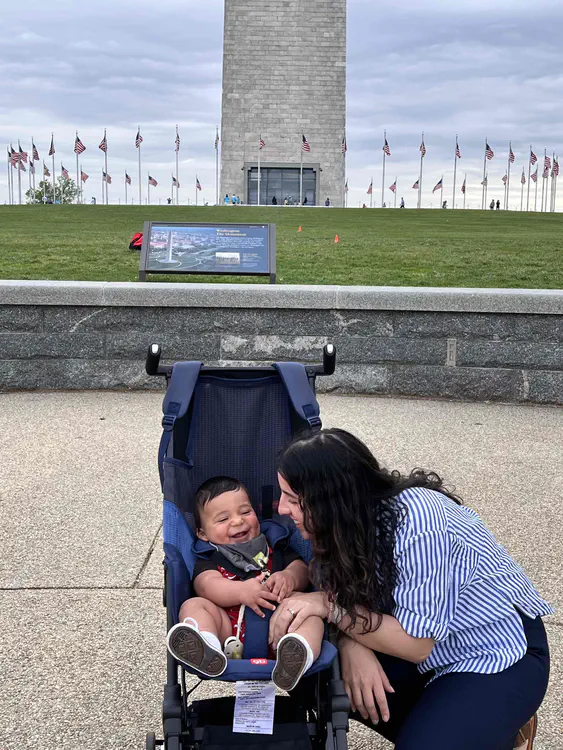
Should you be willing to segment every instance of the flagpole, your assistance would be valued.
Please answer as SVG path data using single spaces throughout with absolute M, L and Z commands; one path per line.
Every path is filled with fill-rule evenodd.
M 552 158 L 552 168 L 551 179 L 550 202 L 550 212 L 554 212 L 554 198 L 553 198 L 555 179 L 554 169 L 555 163 L 555 154 L 553 151 Z
M 142 186 L 141 163 L 141 143 L 139 143 L 138 150 L 138 159 L 139 181 L 139 205 L 142 205 Z M 138 133 L 140 133 L 140 125 L 138 128 Z
M 397 196 L 397 178 L 396 176 L 395 182 L 394 201 L 394 208 L 396 208 Z
M 196 174 L 195 196 L 195 204 L 197 208 L 198 202 L 198 196 L 197 183 L 198 179 Z
M 127 205 L 127 180 L 125 176 L 125 205 Z M 127 177 L 127 173 L 125 173 L 126 175 Z
M 441 181 L 441 192 L 440 203 L 440 207 L 444 206 L 443 205 L 443 176 L 442 174 Z
M 79 155 L 77 151 L 76 153 L 76 171 L 77 179 L 76 183 L 77 187 L 77 195 L 76 199 L 78 204 L 81 202 L 80 197 L 81 199 L 80 190 L 80 186 L 79 163 Z M 76 130 L 76 139 L 78 139 L 78 133 Z
M 32 198 L 32 179 L 31 170 L 32 158 L 28 159 L 28 178 L 29 186 L 30 198 Z M 32 152 L 31 153 L 31 157 L 32 157 Z
M 486 171 L 486 147 L 485 145 L 484 166 L 483 171 L 482 194 L 482 209 L 483 211 L 485 207 L 486 197 L 486 185 L 485 181 Z M 488 142 L 486 138 L 485 138 L 486 146 Z
M 216 187 L 216 205 L 219 205 L 219 137 L 218 126 L 216 132 L 215 148 L 216 154 L 216 173 L 215 177 Z
M 150 205 L 150 175 L 148 176 L 147 185 L 147 205 Z
M 456 177 L 457 161 L 458 139 L 458 134 L 456 134 L 456 143 L 454 157 L 454 164 L 453 187 L 453 192 L 452 209 L 455 209 L 455 197 Z
M 303 144 L 301 144 L 300 159 L 300 205 L 302 205 L 302 200 L 303 178 Z
M 424 131 L 422 134 L 421 147 L 420 170 L 419 178 L 418 195 L 418 203 L 417 208 L 419 209 L 421 208 L 422 180 L 423 160 L 424 156 L 422 147 L 422 143 L 424 143 Z
M 102 172 L 102 201 L 101 199 L 102 206 L 105 202 L 105 183 L 107 180 L 107 172 Z M 104 178 L 104 174 L 106 175 Z
M 33 200 L 35 203 L 36 181 L 35 174 L 36 170 L 35 159 L 33 159 L 33 165 L 34 166 L 33 173 L 33 184 L 32 188 L 33 194 Z M 31 150 L 32 158 L 33 158 L 34 150 L 34 141 L 32 136 L 31 142 L 32 146 Z
M 537 205 L 538 185 L 538 174 L 539 170 L 537 167 L 536 169 L 535 191 L 534 202 L 534 212 L 537 212 Z
M 371 177 L 371 181 L 370 185 L 371 189 L 370 194 L 370 208 L 373 208 L 373 177 Z
M 7 165 L 8 187 L 8 193 L 9 205 L 12 205 L 13 201 L 12 188 L 12 173 L 11 175 L 12 166 L 11 151 L 7 151 Z
M 530 148 L 528 176 L 527 198 L 527 212 L 529 211 L 530 189 L 531 166 L 531 162 L 532 144 L 530 144 Z
M 383 164 L 382 187 L 382 192 L 381 207 L 383 208 L 384 203 L 385 185 L 385 178 L 386 156 L 386 152 L 385 148 L 386 138 L 386 130 L 384 130 L 384 137 L 383 160 Z
M 553 212 L 555 212 L 556 208 L 556 193 L 557 185 L 558 173 L 556 173 L 553 179 L 554 179 L 553 194 Z M 558 168 L 559 170 L 559 165 Z
M 523 196 L 524 188 L 524 184 L 522 181 L 521 188 L 521 213 L 523 210 Z M 525 175 L 525 171 L 523 167 L 523 173 L 521 174 Z
M 179 206 L 179 142 L 178 138 L 179 136 L 178 129 L 178 125 L 176 125 L 176 136 L 175 155 L 176 177 L 176 205 Z
M 506 196 L 506 204 L 505 206 L 506 210 L 509 210 L 509 196 L 510 174 L 510 167 L 511 163 L 510 156 L 512 152 L 511 145 L 511 141 L 509 141 L 509 145 L 508 166 L 507 173 Z
M 544 208 L 543 209 L 544 203 L 545 179 L 545 178 L 542 171 L 542 184 L 541 205 L 541 212 L 543 212 Z M 544 148 L 544 165 L 543 169 L 545 173 L 545 170 L 546 148 Z
M 18 158 L 18 200 L 20 206 L 22 202 L 21 185 L 21 155 Z M 18 142 L 18 152 L 21 154 L 21 147 L 19 139 Z
M 488 183 L 488 174 L 485 179 L 486 179 L 485 186 L 485 206 L 487 203 Z
M 261 188 L 261 144 L 262 138 L 261 140 L 261 133 L 259 136 L 258 166 L 258 184 L 257 205 L 260 206 L 261 204 L 261 194 L 260 196 Z
M 55 168 L 55 153 L 53 148 L 52 161 L 52 175 L 53 197 L 53 205 L 56 201 L 56 197 Z M 54 143 L 53 139 L 54 135 L 52 132 L 52 139 L 51 143 L 54 147 Z
M 465 172 L 464 180 L 464 184 L 463 201 L 463 210 L 465 210 L 466 204 L 466 193 L 467 189 L 466 180 L 466 174 Z

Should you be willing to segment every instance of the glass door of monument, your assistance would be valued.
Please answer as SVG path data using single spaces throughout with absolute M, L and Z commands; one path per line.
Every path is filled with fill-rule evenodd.
M 300 200 L 300 168 L 286 167 L 279 168 L 261 167 L 260 172 L 260 205 L 298 205 Z M 316 205 L 316 175 L 314 170 L 303 168 L 303 191 L 302 196 L 304 205 Z M 248 173 L 248 205 L 258 205 L 258 167 L 252 167 Z

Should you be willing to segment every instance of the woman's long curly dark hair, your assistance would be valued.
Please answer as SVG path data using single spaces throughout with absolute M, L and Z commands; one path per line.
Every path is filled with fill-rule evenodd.
M 312 540 L 313 550 L 312 573 L 315 584 L 327 593 L 330 599 L 349 613 L 354 626 L 358 619 L 362 620 L 364 633 L 377 628 L 382 618 L 376 618 L 375 624 L 357 612 L 360 607 L 372 613 L 391 614 L 395 605 L 393 594 L 397 579 L 394 549 L 397 529 L 404 519 L 404 511 L 394 498 L 407 488 L 422 487 L 438 491 L 460 504 L 460 500 L 445 488 L 441 478 L 435 473 L 415 468 L 408 476 L 382 467 L 364 443 L 347 431 L 340 429 L 325 429 L 318 432 L 296 437 L 284 450 L 278 462 L 278 471 L 299 498 L 304 515 L 304 525 Z

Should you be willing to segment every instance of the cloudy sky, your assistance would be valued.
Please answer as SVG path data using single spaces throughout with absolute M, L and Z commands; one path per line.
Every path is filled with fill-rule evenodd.
M 382 131 L 386 127 L 392 154 L 387 163 L 387 186 L 398 176 L 398 195 L 404 195 L 408 207 L 417 201 L 411 186 L 418 177 L 420 134 L 425 131 L 424 205 L 437 205 L 439 193 L 432 198 L 431 188 L 444 174 L 444 197 L 451 205 L 454 144 L 458 132 L 462 158 L 458 163 L 458 201 L 462 176 L 467 173 L 467 206 L 479 207 L 485 135 L 497 156 L 489 165 L 489 197 L 501 197 L 509 139 L 516 157 L 512 175 L 511 206 L 520 207 L 520 174 L 527 165 L 530 142 L 538 155 L 563 152 L 563 44 L 563 4 L 558 0 L 406 0 L 383 3 L 372 0 L 349 0 L 348 35 L 348 148 L 349 206 L 368 200 L 366 190 L 373 175 L 375 203 L 381 200 Z M 3 5 L 0 23 L 0 144 L 20 141 L 27 151 L 33 135 L 41 157 L 46 159 L 51 133 L 55 132 L 56 162 L 75 174 L 74 137 L 76 128 L 87 149 L 82 158 L 83 169 L 91 175 L 84 195 L 100 195 L 103 154 L 96 148 L 107 126 L 110 149 L 111 199 L 123 198 L 123 172 L 127 169 L 136 183 L 137 167 L 134 139 L 138 123 L 143 127 L 143 166 L 162 184 L 151 191 L 154 201 L 167 198 L 174 153 L 174 128 L 178 122 L 182 140 L 180 174 L 183 185 L 192 185 L 196 171 L 204 188 L 203 197 L 213 203 L 215 195 L 214 136 L 220 120 L 223 0 L 94 0 L 88 4 L 73 0 L 25 1 Z M 0 202 L 7 201 L 6 167 L 0 177 Z M 184 189 L 184 200 L 193 199 L 192 187 Z

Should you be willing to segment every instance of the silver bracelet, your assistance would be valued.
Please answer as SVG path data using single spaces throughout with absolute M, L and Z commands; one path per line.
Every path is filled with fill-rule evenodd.
M 342 620 L 348 613 L 341 607 L 334 602 L 329 614 L 329 622 L 337 626 L 339 626 Z

